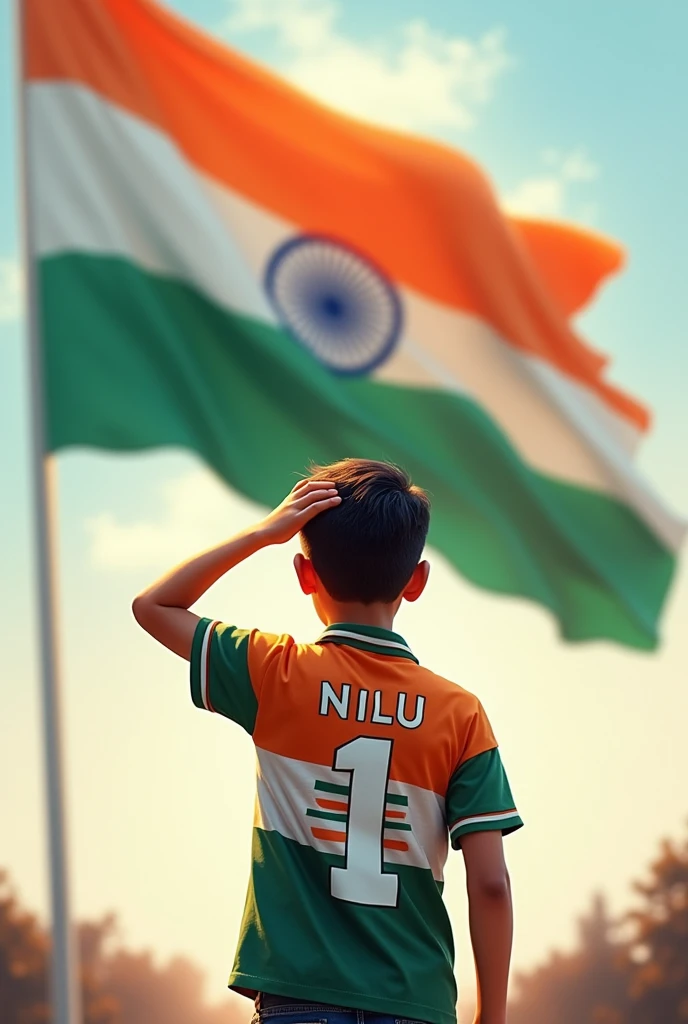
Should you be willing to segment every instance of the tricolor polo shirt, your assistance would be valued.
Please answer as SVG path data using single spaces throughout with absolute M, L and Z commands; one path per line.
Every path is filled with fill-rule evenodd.
M 497 829 L 507 835 L 522 826 L 488 718 L 476 695 L 421 666 L 400 634 L 378 628 L 347 623 L 329 625 L 314 644 L 298 644 L 288 635 L 279 636 L 202 618 L 195 633 L 191 658 L 191 691 L 194 705 L 236 721 L 253 737 L 257 756 L 257 789 L 251 876 L 230 987 L 250 997 L 259 991 L 441 1024 L 455 1024 L 457 995 L 451 925 L 442 899 L 443 871 L 450 843 L 456 849 L 467 832 Z

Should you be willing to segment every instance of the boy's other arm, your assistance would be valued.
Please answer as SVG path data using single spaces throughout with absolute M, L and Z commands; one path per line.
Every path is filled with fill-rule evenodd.
M 332 481 L 301 480 L 280 505 L 261 521 L 224 543 L 200 554 L 176 567 L 139 594 L 133 601 L 132 609 L 137 622 L 152 636 L 171 651 L 186 659 L 190 659 L 193 638 L 199 618 L 188 609 L 218 580 L 231 569 L 263 547 L 286 542 L 296 535 L 308 521 L 320 512 L 335 505 L 341 500 Z
M 469 904 L 469 924 L 477 977 L 477 1006 L 474 1024 L 506 1024 L 507 991 L 513 932 L 513 916 L 510 881 L 504 858 L 502 833 L 497 830 L 468 833 L 461 837 L 461 848 L 464 856 Z

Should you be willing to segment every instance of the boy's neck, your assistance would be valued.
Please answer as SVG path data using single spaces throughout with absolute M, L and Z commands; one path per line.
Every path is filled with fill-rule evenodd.
M 370 626 L 392 631 L 397 608 L 395 604 L 386 604 L 380 603 L 373 604 L 345 603 L 328 609 L 327 622 L 328 626 L 338 623 L 347 623 Z

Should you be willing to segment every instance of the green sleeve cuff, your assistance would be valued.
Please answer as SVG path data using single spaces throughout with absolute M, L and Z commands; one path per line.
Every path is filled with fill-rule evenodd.
M 190 686 L 192 700 L 195 706 L 201 709 L 212 710 L 207 703 L 208 655 L 213 629 L 217 624 L 210 618 L 201 618 L 197 625 L 193 638 L 190 661 Z
M 454 849 L 459 849 L 462 836 L 472 832 L 499 830 L 504 835 L 508 835 L 523 826 L 523 822 L 518 812 L 503 812 L 498 814 L 472 817 L 458 822 L 450 828 L 451 844 Z
M 517 811 L 498 748 L 494 747 L 465 760 L 454 773 L 448 787 L 446 798 L 446 816 L 452 844 L 455 849 L 459 848 L 461 836 L 474 831 L 500 830 L 504 836 L 521 827 L 523 822 Z
M 193 639 L 190 666 L 190 683 L 192 700 L 196 707 L 220 714 L 236 722 L 252 735 L 255 726 L 258 704 L 251 680 L 248 665 L 248 652 L 253 633 L 207 618 L 199 620 Z

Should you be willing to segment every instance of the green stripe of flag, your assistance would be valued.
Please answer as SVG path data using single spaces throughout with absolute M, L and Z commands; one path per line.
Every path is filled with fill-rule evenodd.
M 645 649 L 656 647 L 658 617 L 675 569 L 675 558 L 625 503 L 604 494 L 549 477 L 527 466 L 496 422 L 468 395 L 432 388 L 393 386 L 368 376 L 334 376 L 280 328 L 223 310 L 187 284 L 143 271 L 123 258 L 68 254 L 40 260 L 40 288 L 50 450 L 85 445 L 123 451 L 175 445 L 193 449 L 229 483 L 252 500 L 272 508 L 292 486 L 294 471 L 354 454 L 401 463 L 434 497 L 429 539 L 467 579 L 484 588 L 540 602 L 558 617 L 563 637 L 572 640 L 604 638 Z

